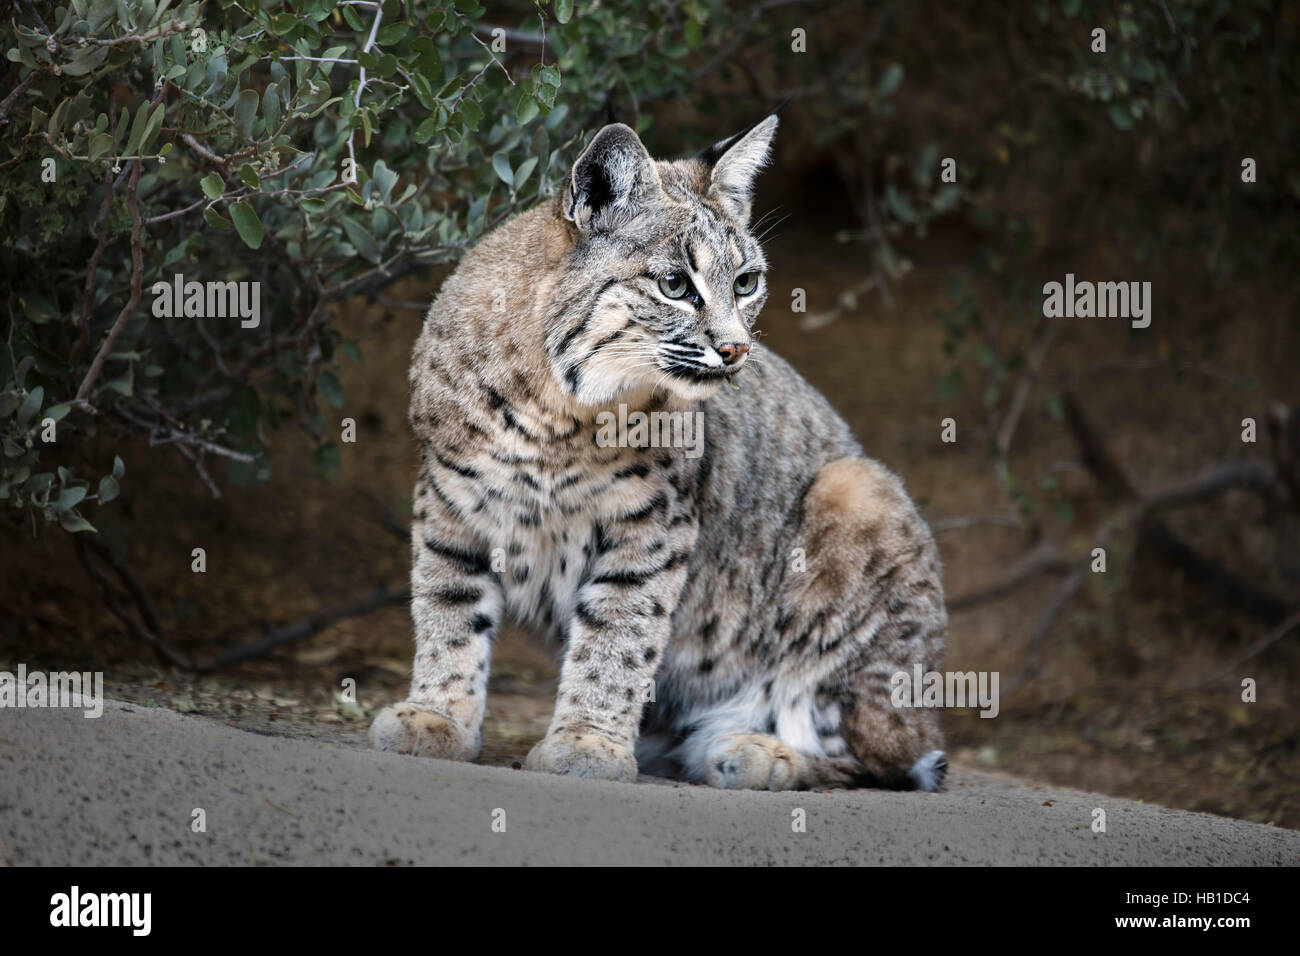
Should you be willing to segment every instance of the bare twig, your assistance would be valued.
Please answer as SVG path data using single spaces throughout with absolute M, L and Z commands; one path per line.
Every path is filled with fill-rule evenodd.
M 214 500 L 222 498 L 221 492 L 207 471 L 201 456 L 183 444 L 176 444 L 176 451 L 192 464 L 198 476 L 208 489 Z
M 1137 492 L 1132 482 L 1106 447 L 1103 440 L 1088 420 L 1074 391 L 1070 389 L 1064 392 L 1062 400 L 1065 424 L 1073 436 L 1078 447 L 1082 462 L 1108 493 L 1113 497 L 1121 499 L 1130 499 L 1136 496 Z
M 141 169 L 141 161 L 132 159 L 132 169 L 128 185 L 126 199 L 127 210 L 132 222 L 131 241 L 131 256 L 132 260 L 131 289 L 129 299 L 120 312 L 84 377 L 76 395 L 76 400 L 87 401 L 92 388 L 126 323 L 138 305 L 141 295 L 143 260 L 141 241 L 142 222 L 139 213 L 137 198 L 137 190 Z
M 1029 636 L 1020 672 L 1012 681 L 1016 685 L 1036 675 L 1041 667 L 1043 646 L 1048 632 L 1082 585 L 1087 571 L 1087 563 L 1076 564 L 1067 577 L 1059 586 L 1041 615 L 1034 629 Z
M 501 27 L 484 23 L 474 29 L 475 34 L 489 37 L 493 37 L 497 30 L 501 30 L 504 37 L 507 41 L 544 47 L 544 33 L 532 33 L 515 29 Z
M 0 103 L 0 124 L 7 122 L 7 116 L 12 109 L 17 99 L 30 87 L 40 74 L 40 70 L 34 69 L 21 81 L 11 91 Z
M 1038 333 L 1037 339 L 1031 351 L 1006 414 L 996 435 L 996 468 L 999 479 L 1006 485 L 1009 480 L 1009 468 L 1008 459 L 1010 447 L 1033 385 L 1038 378 L 1049 348 L 1058 326 L 1057 320 L 1046 317 Z
M 1156 357 L 1146 358 L 1116 358 L 1104 360 L 1088 366 L 1078 377 L 1086 381 L 1093 381 L 1097 376 L 1130 371 L 1153 371 L 1164 370 L 1191 373 L 1239 388 L 1249 388 L 1249 383 L 1246 377 L 1235 374 L 1206 361 L 1191 362 L 1175 366 L 1170 360 Z
M 401 309 L 423 313 L 427 312 L 429 308 L 429 303 L 424 301 L 410 300 L 399 300 L 393 299 L 383 294 L 378 294 L 375 298 L 379 304 L 392 308 Z
M 494 51 L 477 35 L 471 34 L 472 38 L 487 52 L 492 61 L 499 67 L 509 83 L 513 86 L 516 85 L 508 70 L 500 61 L 496 56 Z
M 383 16 L 382 6 L 376 4 L 375 11 L 375 16 L 369 36 L 361 52 L 368 54 L 375 42 L 377 33 Z M 366 68 L 363 64 L 359 70 L 359 81 L 354 100 L 354 108 L 359 110 L 362 96 L 368 82 L 368 76 Z M 352 176 L 356 176 L 356 163 L 354 146 L 356 130 L 354 127 L 350 132 L 347 141 L 348 154 L 351 161 Z
M 137 416 L 127 407 L 126 403 L 119 403 L 116 410 L 122 417 L 148 432 L 151 446 L 179 443 L 207 452 L 215 454 L 246 464 L 251 464 L 255 459 L 250 455 L 222 446 L 184 430 L 178 423 L 170 424 L 148 421 Z M 160 412 L 155 408 L 155 414 Z
M 937 535 L 950 531 L 985 525 L 1023 529 L 1025 524 L 1019 517 L 1013 514 L 975 514 L 941 519 L 937 519 L 930 523 L 931 531 Z
M 206 673 L 222 669 L 243 661 L 264 656 L 279 647 L 311 636 L 337 620 L 364 615 L 385 606 L 408 603 L 410 598 L 409 587 L 393 592 L 382 586 L 367 596 L 329 610 L 316 612 L 283 627 L 271 630 L 259 638 L 233 647 L 219 654 L 213 659 L 196 663 L 195 670 Z
M 837 296 L 835 305 L 829 309 L 806 314 L 799 324 L 804 331 L 814 330 L 830 324 L 838 319 L 846 312 L 855 310 L 859 304 L 859 298 L 882 283 L 880 274 L 873 274 L 855 285 L 843 291 Z
M 1213 466 L 1196 478 L 1174 481 L 1150 490 L 1142 496 L 1139 509 L 1140 518 L 1217 496 L 1227 490 L 1236 488 L 1253 491 L 1270 501 L 1275 493 L 1277 485 L 1275 476 L 1262 466 L 1247 460 L 1233 460 Z
M 194 663 L 184 654 L 170 647 L 163 639 L 152 601 L 133 574 L 107 547 L 85 533 L 74 535 L 77 554 L 88 575 L 97 583 L 111 612 L 138 638 L 149 646 L 166 662 L 174 666 L 191 669 Z M 140 615 L 139 620 L 123 605 L 111 583 L 89 558 L 91 551 L 100 559 L 110 566 L 133 599 Z
M 182 141 L 195 153 L 212 164 L 224 170 L 228 161 L 224 158 L 211 151 L 208 147 L 201 143 L 191 133 L 184 133 L 181 137 Z
M 1184 685 L 1184 690 L 1197 690 L 1219 679 L 1233 671 L 1279 641 L 1300 626 L 1300 610 L 1297 610 L 1278 626 L 1251 644 L 1225 665 Z
M 96 246 L 89 261 L 83 293 L 83 307 L 79 322 L 79 338 L 73 353 L 72 361 L 74 365 L 84 349 L 89 346 L 89 325 L 94 299 L 94 283 L 97 266 L 107 243 L 108 214 L 113 196 L 112 182 L 113 174 L 111 168 L 105 171 L 104 195 L 98 215 L 97 240 Z M 110 103 L 110 112 L 114 109 Z
M 947 606 L 950 613 L 957 613 L 999 600 L 1011 594 L 1028 582 L 1044 574 L 1067 571 L 1074 562 L 1062 555 L 1056 547 L 1044 541 L 1026 555 L 1006 576 L 991 585 L 948 600 Z

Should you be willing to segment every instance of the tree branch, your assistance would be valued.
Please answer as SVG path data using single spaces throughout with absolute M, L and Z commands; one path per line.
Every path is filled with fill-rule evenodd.
M 1258 639 L 1223 666 L 1204 675 L 1200 678 L 1184 684 L 1184 690 L 1198 690 L 1233 671 L 1276 643 L 1300 625 L 1300 610 L 1297 610 L 1278 626 Z
M 195 670 L 201 673 L 208 673 L 228 667 L 236 663 L 266 655 L 278 647 L 312 636 L 333 622 L 345 618 L 365 615 L 385 606 L 408 603 L 410 599 L 409 587 L 391 592 L 382 584 L 377 590 L 364 597 L 329 610 L 315 612 L 289 625 L 266 632 L 262 637 L 230 648 L 209 661 L 196 663 Z
M 138 209 L 137 190 L 141 169 L 141 160 L 131 160 L 132 169 L 127 189 L 126 204 L 132 222 L 131 241 L 132 272 L 131 277 L 131 291 L 128 301 L 119 314 L 81 383 L 76 396 L 77 401 L 88 401 L 91 390 L 126 323 L 140 301 L 143 264 L 141 241 L 142 223 Z
M 72 364 L 75 364 L 83 350 L 89 346 L 89 328 L 90 316 L 93 309 L 95 271 L 107 243 L 108 214 L 113 196 L 113 174 L 110 168 L 105 171 L 104 195 L 98 216 L 97 244 L 89 261 L 83 293 L 83 306 L 79 324 L 79 338 L 72 356 Z
M 193 663 L 186 655 L 170 647 L 163 639 L 152 601 L 131 571 L 103 544 L 83 532 L 74 536 L 77 555 L 88 574 L 99 586 L 110 611 L 138 638 L 154 650 L 165 663 L 186 669 L 193 669 Z M 134 601 L 142 619 L 138 620 L 124 607 L 111 583 L 87 556 L 90 550 L 111 567 Z

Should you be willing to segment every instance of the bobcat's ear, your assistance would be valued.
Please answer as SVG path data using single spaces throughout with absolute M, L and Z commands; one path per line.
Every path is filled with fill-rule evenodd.
M 772 142 L 778 123 L 777 115 L 771 114 L 746 130 L 719 142 L 697 154 L 697 158 L 710 167 L 709 196 L 732 208 L 742 221 L 749 222 L 754 181 L 758 173 L 768 162 Z
M 625 124 L 617 123 L 606 126 L 598 132 L 575 162 L 562 198 L 563 215 L 582 231 L 609 232 L 633 218 L 644 203 L 660 189 L 659 177 L 652 160 L 636 133 Z

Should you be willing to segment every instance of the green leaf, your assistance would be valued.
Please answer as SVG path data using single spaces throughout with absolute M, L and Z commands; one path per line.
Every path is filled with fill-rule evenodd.
M 400 43 L 409 33 L 409 29 L 405 24 L 399 23 L 382 26 L 377 34 L 376 41 L 380 46 L 391 46 Z
M 702 43 L 703 39 L 702 29 L 700 23 L 694 19 L 687 19 L 685 24 L 684 33 L 685 42 L 688 48 L 692 50 L 698 49 Z
M 97 533 L 97 529 L 92 524 L 75 512 L 69 512 L 60 516 L 60 524 L 67 531 L 74 533 L 87 531 Z
M 67 76 L 81 76 L 91 72 L 103 65 L 108 55 L 108 47 L 102 46 L 96 49 L 83 49 L 77 53 L 71 61 L 63 64 L 61 68 L 63 74 Z
M 343 393 L 341 385 L 333 372 L 329 369 L 322 371 L 318 379 L 318 385 L 322 394 L 329 403 L 337 408 L 341 408 L 343 403 Z
M 388 201 L 399 178 L 399 174 L 389 168 L 382 159 L 376 162 L 372 172 L 372 179 L 382 199 Z
M 239 97 L 234 109 L 234 119 L 236 126 L 245 138 L 251 138 L 254 125 L 256 121 L 259 104 L 259 98 L 256 90 L 246 89 L 240 92 Z
M 160 103 L 150 114 L 138 149 L 142 154 L 148 151 L 161 128 L 165 113 L 165 105 Z
M 561 24 L 567 24 L 572 17 L 574 8 L 572 0 L 556 0 L 555 7 L 556 20 Z
M 321 474 L 328 478 L 337 475 L 340 468 L 340 454 L 338 446 L 331 442 L 318 447 L 313 454 L 314 463 Z
M 105 476 L 99 481 L 98 493 L 101 504 L 109 502 L 118 497 L 120 487 L 116 479 L 111 476 Z
M 263 230 L 261 222 L 252 207 L 243 202 L 237 202 L 230 205 L 230 213 L 239 236 L 249 248 L 256 250 L 261 246 L 263 239 Z
M 900 85 L 904 76 L 904 69 L 900 63 L 892 63 L 886 69 L 882 75 L 876 90 L 876 99 L 882 99 L 892 94 Z
M 964 376 L 960 366 L 956 366 L 940 377 L 938 384 L 938 394 L 941 399 L 949 399 L 964 387 Z
M 426 36 L 420 36 L 412 41 L 411 47 L 414 52 L 418 54 L 418 72 L 431 82 L 441 77 L 442 72 L 440 55 L 432 39 Z
M 147 124 L 149 111 L 148 104 L 143 104 L 136 113 L 123 151 L 124 155 L 135 155 L 140 146 Z M 158 108 L 162 108 L 161 103 Z
M 253 189 L 260 189 L 260 179 L 254 167 L 250 164 L 244 164 L 239 171 L 240 179 L 249 187 Z
M 134 364 L 128 365 L 126 373 L 120 377 L 104 383 L 102 388 L 112 390 L 129 397 L 133 394 L 134 386 Z
M 435 101 L 431 87 L 427 79 L 418 72 L 412 72 L 410 76 L 411 85 L 417 99 L 426 110 L 432 110 L 435 106 Z
M 25 397 L 18 411 L 17 422 L 20 427 L 25 427 L 30 420 L 35 416 L 40 409 L 44 396 L 42 387 L 38 386 Z
M 85 498 L 87 491 L 86 487 L 75 486 L 64 488 L 60 491 L 56 506 L 57 510 L 61 512 L 67 511 L 73 508 Z
M 298 23 L 298 18 L 288 13 L 280 13 L 271 18 L 270 26 L 271 32 L 278 36 L 282 36 L 291 32 Z
M 914 225 L 918 220 L 916 213 L 908 199 L 891 184 L 887 188 L 885 194 L 885 204 L 894 215 L 903 222 Z
M 88 159 L 95 160 L 106 154 L 111 148 L 113 143 L 112 136 L 105 132 L 94 134 L 90 139 L 88 149 Z
M 204 177 L 200 181 L 200 185 L 205 195 L 210 199 L 217 199 L 224 193 L 224 183 L 222 178 L 218 173 L 214 172 Z
M 231 221 L 222 216 L 213 207 L 209 206 L 204 208 L 203 213 L 204 220 L 212 227 L 223 230 L 229 230 L 233 228 Z
M 112 470 L 112 476 L 117 479 L 121 479 L 124 475 L 125 471 L 125 466 L 123 461 L 120 457 L 115 455 Z
M 492 158 L 492 166 L 498 177 L 508 186 L 512 184 L 513 180 L 513 172 L 507 155 L 503 152 L 498 152 Z
M 515 172 L 513 177 L 512 188 L 517 192 L 523 186 L 538 163 L 538 158 L 534 156 L 526 159 Z
M 368 30 L 368 26 L 360 15 L 353 6 L 349 5 L 343 7 L 343 15 L 349 26 L 355 31 L 363 31 Z
M 961 197 L 961 187 L 955 184 L 949 184 L 942 187 L 934 197 L 931 204 L 934 211 L 941 213 L 949 211 L 956 206 Z
M 351 57 L 347 55 L 349 51 L 349 47 L 342 45 L 328 47 L 320 56 L 327 61 L 331 61 L 337 59 L 350 59 Z M 331 72 L 335 67 L 340 65 L 333 62 L 320 62 L 317 66 L 321 75 L 326 77 L 330 76 Z
M 540 109 L 536 99 L 531 95 L 524 95 L 519 102 L 516 111 L 516 120 L 521 126 L 526 124 L 540 114 Z
M 381 257 L 379 249 L 373 238 L 367 230 L 349 216 L 343 216 L 341 220 L 345 232 L 349 240 L 362 257 L 373 263 L 378 263 Z
M 420 123 L 416 128 L 412 135 L 416 144 L 423 145 L 429 142 L 438 131 L 439 127 L 436 116 L 430 116 Z

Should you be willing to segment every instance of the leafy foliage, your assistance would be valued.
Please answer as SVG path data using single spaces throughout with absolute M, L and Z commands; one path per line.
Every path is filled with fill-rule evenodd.
M 668 96 L 688 85 L 683 60 L 700 21 L 668 2 L 598 4 L 577 17 L 570 0 L 515 4 L 505 11 L 518 28 L 495 27 L 477 0 L 254 0 L 69 0 L 54 8 L 22 2 L 3 32 L 12 93 L 0 108 L 0 261 L 17 294 L 5 306 L 9 328 L 0 353 L 0 423 L 4 436 L 0 496 L 78 531 L 91 528 L 76 508 L 112 498 L 121 469 L 94 495 L 73 472 L 80 436 L 142 434 L 174 446 L 200 469 L 217 455 L 237 482 L 266 476 L 267 429 L 294 420 L 318 438 L 317 463 L 337 462 L 316 397 L 341 406 L 336 364 L 344 351 L 357 352 L 331 325 L 331 303 L 377 291 L 413 269 L 454 261 L 481 233 L 555 189 L 585 132 L 600 124 L 612 89 L 634 90 L 646 100 Z M 188 282 L 260 282 L 261 319 L 254 328 L 228 318 L 154 314 L 154 286 L 179 274 Z M 56 442 L 42 439 L 45 418 L 56 419 Z

